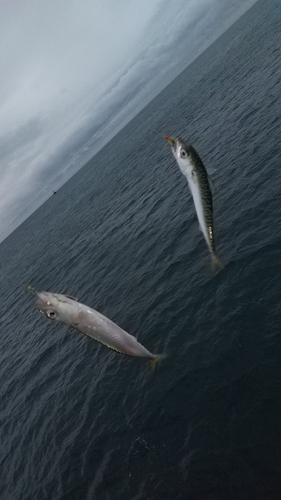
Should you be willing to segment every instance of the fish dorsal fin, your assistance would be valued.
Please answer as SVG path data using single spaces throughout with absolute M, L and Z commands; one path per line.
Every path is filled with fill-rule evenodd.
M 210 168 L 208 173 L 206 169 L 208 179 L 211 187 L 212 189 L 212 191 L 216 192 L 216 189 L 213 181 L 211 177 L 210 178 L 210 173 L 211 175 L 217 170 L 213 168 Z
M 77 298 L 72 296 L 66 295 L 66 297 L 72 300 L 77 301 L 79 300 Z
M 211 190 L 215 193 L 216 191 L 214 183 L 208 173 L 207 174 L 208 179 L 210 186 Z

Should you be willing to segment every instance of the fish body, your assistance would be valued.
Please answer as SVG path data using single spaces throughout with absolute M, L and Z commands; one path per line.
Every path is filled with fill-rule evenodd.
M 160 360 L 162 356 L 153 354 L 138 342 L 136 338 L 125 331 L 109 319 L 97 311 L 79 302 L 72 297 L 64 295 L 47 292 L 37 292 L 37 299 L 35 303 L 35 307 L 45 314 L 50 319 L 58 321 L 72 327 L 106 346 L 111 349 L 123 354 L 136 357 L 148 358 L 155 363 Z
M 211 191 L 208 175 L 205 167 L 200 157 L 194 148 L 186 143 L 180 138 L 175 138 L 166 137 L 165 139 L 171 144 L 173 154 L 181 171 L 186 178 L 192 195 L 200 228 L 203 234 L 211 254 L 213 263 L 218 267 L 222 266 L 220 261 L 216 254 L 214 235 L 213 210 L 212 192 Z

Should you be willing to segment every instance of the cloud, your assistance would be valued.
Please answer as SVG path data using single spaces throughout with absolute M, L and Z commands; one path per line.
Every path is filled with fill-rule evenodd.
M 0 238 L 7 234 L 59 186 L 96 152 L 97 144 L 101 146 L 145 104 L 193 59 L 241 13 L 241 9 L 246 9 L 254 0 L 241 4 L 240 0 L 172 0 L 143 0 L 139 3 L 127 0 L 49 0 L 45 3 L 34 0 L 2 0 L 0 62 L 1 70 L 0 93 L 0 159 L 3 166 L 0 173 Z

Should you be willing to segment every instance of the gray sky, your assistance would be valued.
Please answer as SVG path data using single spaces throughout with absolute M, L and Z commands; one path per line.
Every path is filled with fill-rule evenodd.
M 91 157 L 104 144 L 138 111 L 207 46 L 249 7 L 253 4 L 255 0 L 52 0 L 0 0 L 0 232 L 0 241 L 13 230 Z

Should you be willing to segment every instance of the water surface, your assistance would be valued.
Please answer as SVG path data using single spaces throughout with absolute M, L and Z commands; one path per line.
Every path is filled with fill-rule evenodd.
M 281 7 L 277 1 L 259 2 L 175 80 L 78 173 L 9 237 L 0 245 L 1 261 L 0 293 L 2 298 L 0 370 L 1 467 L 0 490 L 4 500 L 80 500 L 84 499 L 161 500 L 279 499 L 281 488 L 281 460 L 280 451 L 281 419 L 280 278 L 280 132 L 280 40 Z M 100 311 L 139 339 L 149 350 L 168 354 L 155 376 L 147 361 L 123 357 L 60 324 L 48 321 L 33 308 L 33 298 L 24 289 L 29 283 L 38 288 L 69 294 Z M 197 220 L 185 178 L 181 174 L 163 137 L 167 135 L 183 135 L 195 146 L 208 168 L 213 169 L 215 219 L 218 253 L 226 268 L 215 276 L 211 271 L 209 254 Z

